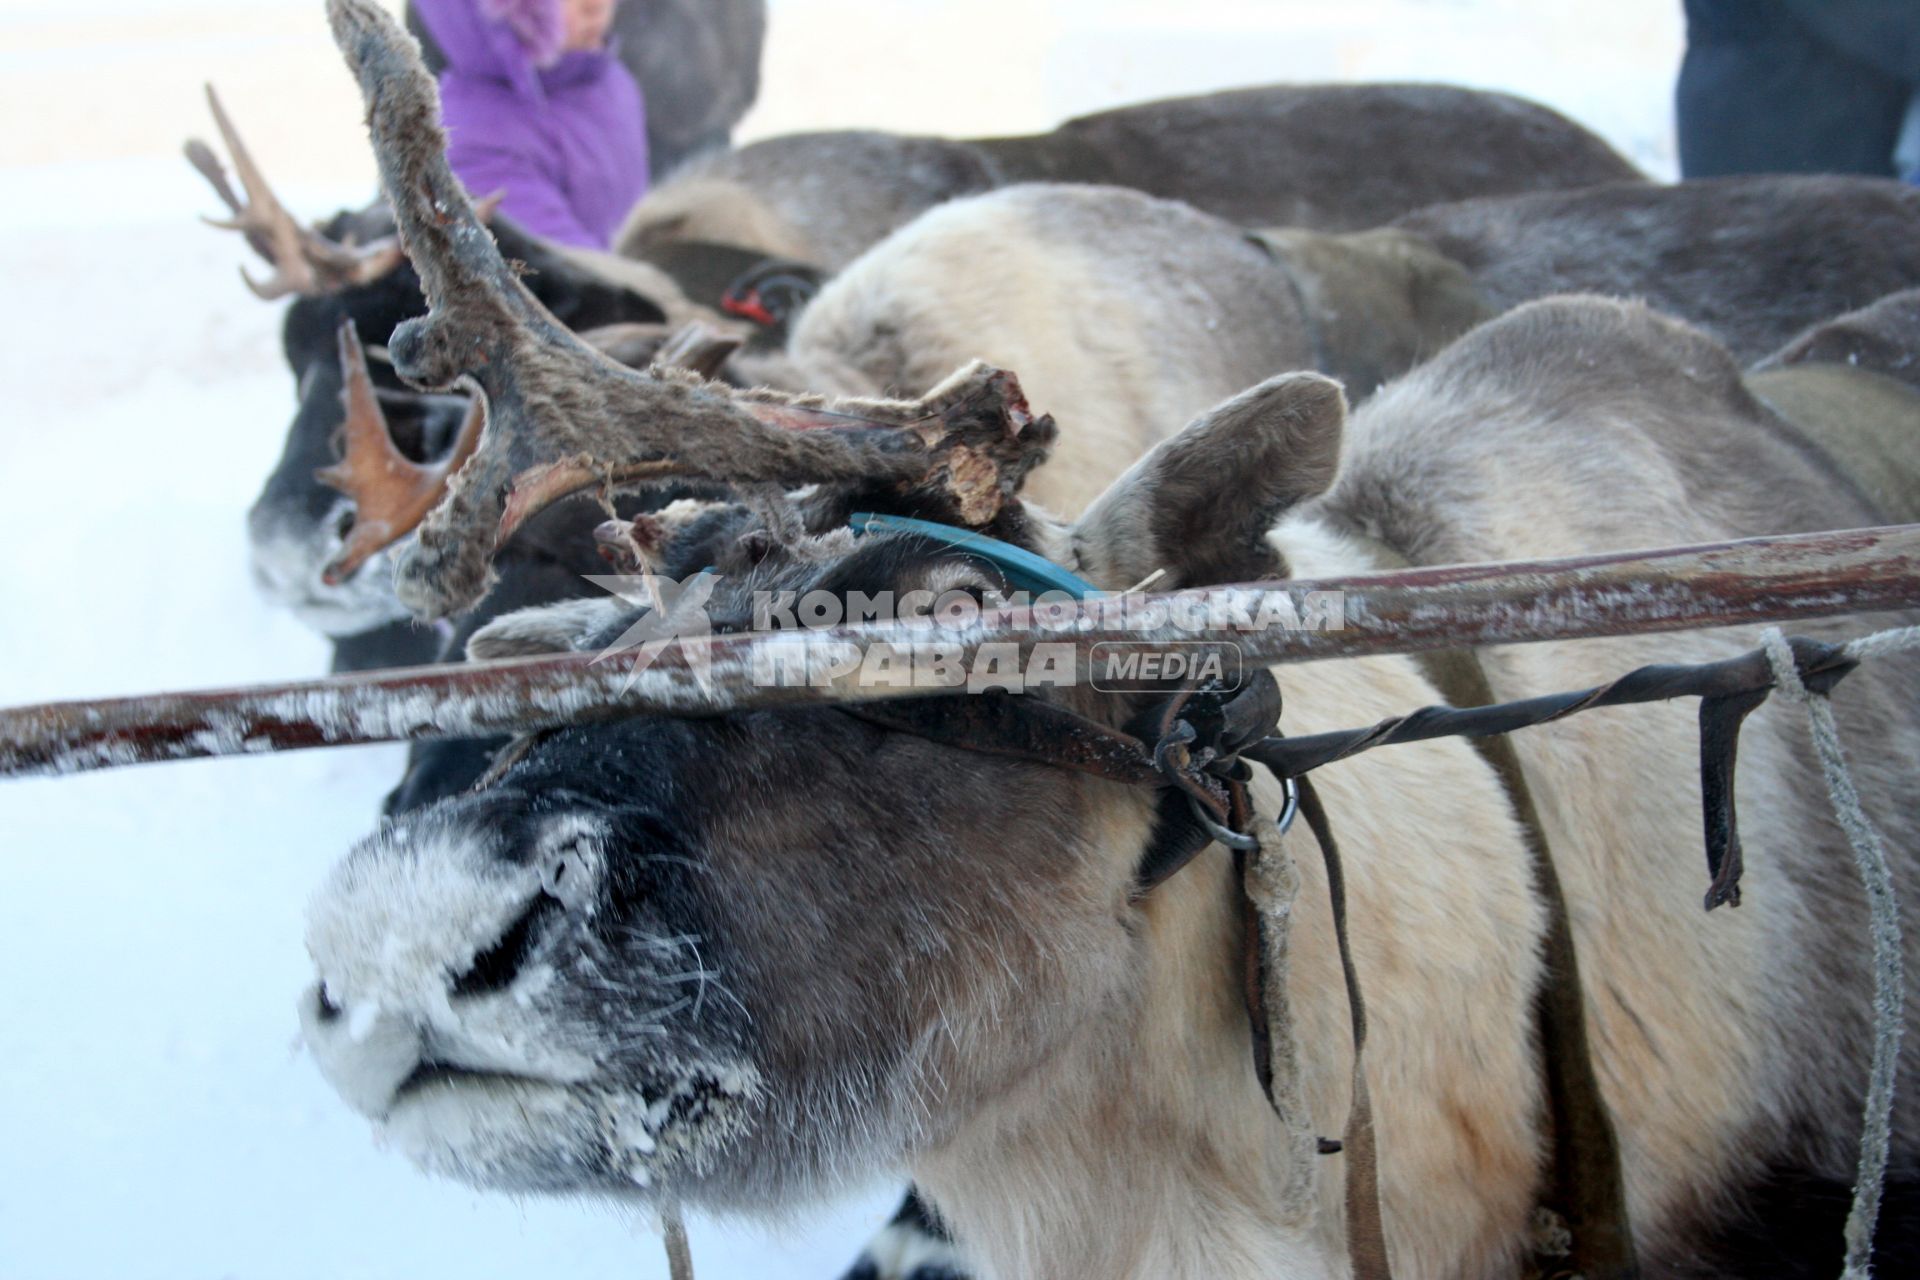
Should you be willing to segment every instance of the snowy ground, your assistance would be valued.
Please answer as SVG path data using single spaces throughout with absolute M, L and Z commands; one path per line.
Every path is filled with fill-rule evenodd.
M 296 1044 L 291 997 L 307 976 L 300 913 L 321 872 L 368 824 L 401 759 L 398 747 L 144 768 L 59 782 L 0 783 L 0 1278 L 56 1278 L 654 1276 L 665 1273 L 652 1237 L 611 1212 L 579 1204 L 507 1200 L 428 1180 L 370 1144 L 365 1127 L 333 1099 Z M 371 187 L 355 104 L 324 35 L 319 1 L 93 0 L 80 18 L 56 0 L 0 0 L 0 297 L 0 389 L 10 417 L 0 436 L 0 704 L 311 674 L 325 665 L 323 644 L 253 598 L 245 571 L 241 515 L 276 453 L 292 400 L 276 347 L 277 314 L 238 286 L 239 247 L 193 221 L 213 203 L 175 154 L 181 136 L 205 131 L 197 85 L 216 78 L 294 207 L 316 213 L 361 200 Z M 1512 89 L 1543 99 L 1593 125 L 1654 173 L 1671 174 L 1668 96 L 1679 49 L 1678 0 L 1547 6 L 1529 0 L 1238 0 L 1177 6 L 1128 0 L 776 0 L 764 95 L 749 133 L 845 123 L 983 133 L 1041 127 L 1067 114 L 1136 98 L 1270 79 L 1425 78 Z M 702 1278 L 833 1276 L 892 1203 L 882 1185 L 779 1230 L 696 1220 L 692 1231 Z

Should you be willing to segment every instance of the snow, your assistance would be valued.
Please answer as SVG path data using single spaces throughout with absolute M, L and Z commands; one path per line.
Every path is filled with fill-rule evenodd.
M 293 997 L 313 976 L 301 944 L 303 906 L 336 857 L 365 832 L 401 765 L 398 746 L 150 766 L 79 777 L 0 784 L 0 1273 L 13 1279 L 664 1276 L 665 1260 L 648 1226 L 605 1207 L 481 1194 L 426 1177 L 375 1145 L 297 1045 Z M 292 399 L 277 347 L 277 310 L 252 300 L 235 276 L 239 246 L 195 222 L 215 202 L 176 155 L 181 137 L 208 133 L 198 82 L 215 78 L 292 207 L 314 214 L 364 199 L 372 180 L 351 87 L 327 41 L 318 0 L 96 0 L 77 13 L 65 0 L 8 0 L 0 11 L 0 116 L 32 125 L 0 131 L 0 278 L 7 285 L 0 379 L 10 417 L 0 436 L 0 704 L 304 676 L 324 669 L 323 643 L 254 596 L 246 571 L 242 517 L 276 455 Z M 1266 79 L 1424 78 L 1514 89 L 1567 109 L 1659 175 L 1671 175 L 1670 85 L 1680 46 L 1676 0 L 1549 6 L 1526 0 L 1226 0 L 1203 6 L 1120 0 L 774 0 L 765 90 L 746 132 L 848 124 L 985 133 L 1041 127 L 1067 114 L 1133 99 Z M 694 1219 L 692 1242 L 701 1277 L 834 1277 L 890 1210 L 895 1189 L 881 1184 L 837 1207 L 796 1214 L 783 1230 Z

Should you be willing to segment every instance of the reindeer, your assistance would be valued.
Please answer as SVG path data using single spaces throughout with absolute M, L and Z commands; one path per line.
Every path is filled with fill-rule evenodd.
M 1290 228 L 1251 233 L 1185 205 L 1111 187 L 1030 184 L 948 203 L 902 228 L 832 279 L 797 318 L 782 354 L 735 358 L 725 372 L 739 384 L 857 396 L 918 394 L 970 357 L 1021 371 L 1024 388 L 1068 427 L 1028 496 L 1060 513 L 1078 512 L 1169 427 L 1277 370 L 1311 368 L 1338 378 L 1358 400 L 1484 319 L 1527 300 L 1570 291 L 1631 295 L 1706 329 L 1743 361 L 1758 359 L 1810 324 L 1920 282 L 1920 191 L 1878 179 L 1750 177 L 1658 186 L 1632 183 L 1436 206 L 1378 230 L 1343 235 Z
M 1613 183 L 1578 192 L 1539 192 L 1495 200 L 1479 199 L 1412 212 L 1393 224 L 1468 270 L 1496 311 L 1554 292 L 1592 292 L 1644 298 L 1658 309 L 1696 324 L 1724 344 L 1742 363 L 1758 360 L 1784 343 L 1795 328 L 1812 326 L 1920 283 L 1920 193 L 1908 184 L 1830 175 L 1771 175 L 1686 181 L 1667 187 Z M 1805 305 L 1781 299 L 1780 281 L 1788 280 Z
M 1237 878 L 1226 857 L 1198 855 L 1171 877 L 1141 880 L 1160 814 L 1148 791 L 934 730 L 914 716 L 811 709 L 633 721 L 541 735 L 481 789 L 416 813 L 357 847 L 313 900 L 308 941 L 321 979 L 301 1000 L 308 1043 L 336 1088 L 421 1164 L 481 1185 L 758 1211 L 798 1202 L 881 1168 L 909 1168 L 990 1276 L 1343 1275 L 1342 1156 L 1313 1154 L 1348 1106 L 1353 1052 L 1325 876 L 1291 833 L 1277 838 L 1296 879 L 1275 1033 L 1298 1066 L 1275 1114 L 1248 1055 Z M 1886 521 L 1826 433 L 1769 408 L 1719 343 L 1639 305 L 1590 297 L 1533 302 L 1479 327 L 1348 417 L 1338 385 L 1316 374 L 1279 375 L 1225 402 L 1149 453 L 1070 526 L 1019 501 L 1055 433 L 1004 374 L 971 368 L 917 403 L 824 402 L 618 368 L 547 319 L 493 251 L 440 157 L 431 83 L 368 0 L 332 0 L 334 30 L 369 99 L 376 149 L 435 311 L 394 335 L 395 366 L 429 388 L 470 377 L 485 391 L 489 428 L 397 571 L 401 589 L 424 613 L 446 613 L 485 586 L 490 548 L 548 499 L 583 485 L 690 474 L 730 483 L 739 497 L 649 548 L 669 576 L 714 568 L 713 625 L 747 626 L 756 588 L 998 590 L 1000 563 L 915 534 L 847 535 L 851 511 L 894 511 L 989 533 L 1116 590 L 1158 570 L 1176 586 L 1381 566 L 1384 546 L 1417 563 L 1495 560 Z M 1634 1238 L 1654 1275 L 1777 1275 L 1839 1237 L 1782 1214 L 1743 1222 L 1769 1189 L 1849 1180 L 1869 1018 L 1859 902 L 1838 834 L 1806 782 L 1804 729 L 1789 711 L 1757 711 L 1739 757 L 1750 873 L 1740 909 L 1699 916 L 1690 708 L 1573 720 L 1513 742 L 1571 910 L 1598 1079 L 1618 1129 Z M 1526 1250 L 1545 1143 L 1533 1020 L 1546 918 L 1514 797 L 1472 746 L 1443 740 L 1355 758 L 1318 783 L 1345 846 L 1352 957 L 1367 991 L 1386 1243 L 1401 1276 L 1480 1276 L 1511 1269 Z M 1898 798 L 1920 737 L 1910 666 L 1862 670 L 1836 697 L 1843 720 L 1880 748 L 1855 766 L 1913 903 L 1916 814 Z M 1724 656 L 1754 643 L 1733 631 L 1523 647 L 1480 655 L 1487 684 L 1501 698 L 1591 684 L 1639 662 Z M 1311 734 L 1442 700 L 1428 668 L 1409 658 L 1322 662 L 1286 680 L 1286 728 Z M 1811 353 L 1891 351 L 1874 393 L 1914 395 L 1894 374 L 1919 346 L 1910 298 L 1806 336 L 1769 372 L 1830 374 Z M 615 604 L 497 622 L 520 646 L 603 644 L 630 620 Z M 1106 727 L 1132 723 L 1162 697 L 1067 688 L 1021 696 Z M 1920 1109 L 1907 1068 L 1894 1124 L 1896 1168 L 1920 1155 Z M 1257 775 L 1255 808 L 1277 812 L 1278 786 Z M 1889 1271 L 1912 1242 L 1882 1239 Z
M 1637 295 L 1720 336 L 1741 360 L 1758 358 L 1809 324 L 1920 280 L 1920 192 L 1875 179 L 1762 177 L 1655 186 L 1636 183 L 1436 207 L 1386 229 L 1345 235 L 1277 228 L 1253 234 L 1188 206 L 1109 186 L 1032 184 L 953 201 L 904 226 L 841 272 L 794 319 L 783 347 L 754 343 L 721 370 L 733 383 L 854 396 L 916 395 L 970 357 L 1020 370 L 1030 396 L 1056 409 L 1069 428 L 1028 497 L 1062 513 L 1077 512 L 1174 424 L 1280 368 L 1319 368 L 1360 399 L 1487 316 L 1530 298 L 1586 289 Z M 256 510 L 273 516 L 258 540 L 315 601 L 331 598 L 320 571 L 340 550 L 338 524 L 351 516 L 340 496 L 310 477 L 332 459 L 341 416 L 337 388 L 353 374 L 321 366 L 339 310 L 303 301 L 289 315 L 289 336 L 305 334 L 295 362 L 313 371 L 282 462 Z M 580 273 L 540 271 L 534 289 L 574 324 L 639 314 L 636 299 L 616 291 L 596 306 Z M 403 452 L 419 460 L 412 418 L 432 414 L 426 456 L 442 456 L 461 421 L 457 403 L 396 393 L 383 395 Z M 381 558 L 340 589 L 397 619 Z M 361 328 L 384 336 L 405 312 L 398 307 L 365 316 Z M 656 326 L 625 360 L 645 364 L 665 328 Z M 404 296 L 422 306 L 409 272 Z M 1778 288 L 1783 270 L 1793 273 L 1795 289 Z
M 264 299 L 293 298 L 282 325 L 282 346 L 297 389 L 298 405 L 282 453 L 247 516 L 255 580 L 264 592 L 335 642 L 335 671 L 428 661 L 445 637 L 414 625 L 393 601 L 387 557 L 376 554 L 346 573 L 329 574 L 352 535 L 356 514 L 346 497 L 314 478 L 337 460 L 342 437 L 351 430 L 346 403 L 353 398 L 381 424 L 410 465 L 445 461 L 469 412 L 464 397 L 419 395 L 401 386 L 382 362 L 367 363 L 365 345 L 385 343 L 396 325 L 426 309 L 417 276 L 399 249 L 390 214 L 382 206 L 338 215 L 321 227 L 302 226 L 278 199 L 211 87 L 208 103 L 242 188 L 236 193 L 211 147 L 189 142 L 186 154 L 231 210 L 232 219 L 214 224 L 238 230 L 272 270 L 263 281 L 242 273 L 249 288 Z M 643 326 L 657 335 L 695 320 L 718 322 L 719 316 L 690 302 L 670 276 L 647 264 L 544 243 L 488 208 L 488 222 L 504 254 L 522 264 L 537 296 L 557 315 L 582 330 L 605 329 L 610 344 Z M 339 336 L 343 323 L 355 330 L 350 344 Z
M 1429 204 L 1462 198 L 1641 179 L 1641 175 L 1598 137 L 1547 108 L 1507 95 L 1433 84 L 1269 85 L 1147 103 L 1076 118 L 1043 135 L 964 140 L 863 131 L 788 134 L 694 159 L 638 203 L 615 242 L 617 252 L 646 258 L 675 241 L 720 242 L 837 271 L 892 231 L 942 202 L 1022 182 L 1073 182 L 1123 186 L 1182 201 L 1239 224 L 1357 231 Z

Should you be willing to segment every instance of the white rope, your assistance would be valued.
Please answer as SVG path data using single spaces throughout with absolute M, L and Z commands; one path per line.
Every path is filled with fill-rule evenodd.
M 1855 639 L 1843 646 L 1848 657 L 1858 660 L 1884 656 L 1893 653 L 1920 649 L 1920 625 L 1885 630 Z
M 668 1260 L 670 1280 L 694 1280 L 693 1266 L 687 1233 L 679 1203 L 676 1199 L 663 1205 L 660 1210 L 662 1234 Z
M 1869 1280 L 1874 1232 L 1880 1207 L 1891 1136 L 1891 1116 L 1896 1068 L 1903 1027 L 1904 988 L 1898 903 L 1882 841 L 1864 810 L 1845 758 L 1829 698 L 1805 688 L 1792 652 L 1780 628 L 1769 628 L 1761 637 L 1774 672 L 1776 692 L 1788 700 L 1804 704 L 1834 813 L 1849 841 L 1870 910 L 1874 981 L 1874 1026 L 1872 1059 L 1864 1110 L 1860 1153 L 1852 1203 L 1844 1233 L 1846 1249 L 1842 1280 Z M 1920 647 L 1920 626 L 1883 631 L 1851 641 L 1842 650 L 1851 658 L 1875 657 Z
M 1273 820 L 1257 812 L 1252 817 L 1259 845 L 1248 868 L 1245 888 L 1264 921 L 1262 963 L 1265 971 L 1262 986 L 1269 1037 L 1270 1100 L 1280 1120 L 1288 1152 L 1288 1185 L 1279 1198 L 1278 1211 L 1288 1222 L 1304 1223 L 1313 1216 L 1316 1141 L 1302 1085 L 1297 1033 L 1287 992 L 1290 973 L 1291 920 L 1301 884 L 1298 867 L 1282 842 L 1282 833 Z

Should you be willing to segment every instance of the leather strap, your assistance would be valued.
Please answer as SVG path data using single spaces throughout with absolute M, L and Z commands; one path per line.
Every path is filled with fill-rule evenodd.
M 1467 739 L 1500 780 L 1528 843 L 1534 886 L 1549 914 L 1544 941 L 1545 976 L 1535 998 L 1535 1015 L 1552 1140 L 1551 1167 L 1541 1205 L 1561 1218 L 1572 1237 L 1566 1255 L 1537 1254 L 1534 1273 L 1542 1277 L 1579 1276 L 1586 1280 L 1633 1280 L 1640 1275 L 1627 1207 L 1617 1136 L 1594 1071 L 1586 1025 L 1584 996 L 1568 910 L 1539 811 L 1509 737 L 1485 734 Z M 1452 707 L 1492 706 L 1496 699 L 1482 665 L 1472 650 L 1446 650 L 1417 655 L 1427 677 Z M 1375 555 L 1392 568 L 1410 568 L 1412 563 L 1384 543 L 1364 538 Z
M 1321 849 L 1336 928 L 1336 939 L 1349 1006 L 1353 1055 L 1350 1107 L 1341 1145 L 1345 1158 L 1345 1201 L 1347 1246 L 1353 1280 L 1391 1280 L 1378 1188 L 1377 1145 L 1370 1093 L 1365 1069 L 1366 1011 L 1348 936 L 1343 864 L 1324 808 L 1310 780 L 1298 779 L 1301 812 Z
M 1617 1137 L 1594 1072 L 1586 1027 L 1584 996 L 1566 902 L 1539 813 L 1509 737 L 1494 735 L 1467 739 L 1499 777 L 1526 836 L 1534 885 L 1548 913 L 1543 952 L 1545 977 L 1535 996 L 1535 1014 L 1552 1138 L 1551 1169 L 1542 1205 L 1562 1217 L 1571 1235 L 1571 1250 L 1564 1256 L 1536 1258 L 1541 1277 L 1578 1275 L 1586 1280 L 1628 1280 L 1639 1275 L 1627 1208 Z M 1429 665 L 1453 669 L 1434 681 L 1450 704 L 1461 707 L 1490 705 L 1495 701 L 1482 667 L 1469 651 L 1451 651 L 1430 656 L 1451 661 Z

